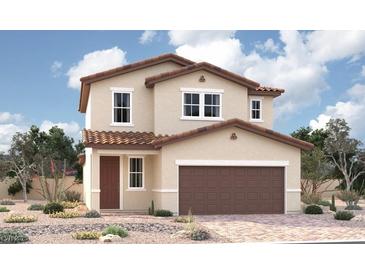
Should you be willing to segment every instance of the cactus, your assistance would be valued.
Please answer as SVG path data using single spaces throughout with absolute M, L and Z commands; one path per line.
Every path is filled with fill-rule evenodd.
M 335 200 L 335 196 L 333 193 L 330 207 L 330 210 L 336 212 Z
M 151 204 L 151 205 L 148 209 L 148 214 L 150 215 L 154 215 L 155 211 L 154 206 L 154 202 L 152 199 Z

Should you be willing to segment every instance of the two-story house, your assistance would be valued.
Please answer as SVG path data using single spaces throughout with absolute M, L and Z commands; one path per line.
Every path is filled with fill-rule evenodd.
M 258 83 L 208 63 L 196 63 L 173 54 L 167 54 L 81 78 L 81 88 L 79 111 L 86 114 L 83 141 L 86 147 L 84 158 L 84 201 L 89 208 L 99 210 L 120 210 L 130 212 L 146 212 L 153 199 L 157 209 L 168 209 L 177 214 L 186 214 L 191 207 L 193 214 L 235 214 L 296 212 L 300 210 L 300 165 L 301 149 L 312 149 L 312 144 L 272 131 L 273 117 L 273 100 L 282 94 L 284 90 L 262 86 Z

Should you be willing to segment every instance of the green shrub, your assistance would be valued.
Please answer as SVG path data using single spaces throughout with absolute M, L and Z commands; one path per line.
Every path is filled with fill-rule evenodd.
M 173 212 L 169 211 L 170 210 L 158 209 L 160 210 L 157 210 L 154 212 L 154 216 L 161 217 L 169 217 L 173 216 Z
M 90 240 L 99 239 L 101 235 L 101 233 L 96 231 L 80 231 L 72 234 L 72 236 L 74 239 L 81 240 Z
M 329 206 L 331 206 L 331 202 L 330 202 L 326 200 L 321 200 L 318 202 L 318 205 L 331 207 Z
M 8 186 L 8 195 L 10 195 L 15 196 L 18 192 L 22 192 L 23 190 L 23 188 L 20 182 L 18 181 L 17 181 Z M 32 188 L 32 184 L 31 181 L 26 183 L 26 192 L 29 193 Z
M 123 238 L 128 236 L 128 231 L 123 228 L 117 225 L 111 225 L 109 226 L 103 230 L 102 235 L 104 236 L 110 234 L 117 235 Z
M 5 200 L 0 201 L 0 205 L 15 205 L 15 201 L 14 203 L 13 201 L 8 199 L 3 199 Z
M 323 210 L 317 205 L 310 205 L 306 207 L 305 210 L 305 214 L 323 214 Z
M 65 212 L 60 211 L 62 212 L 57 212 L 49 214 L 49 217 L 52 218 L 61 218 L 65 219 L 72 218 L 76 218 L 81 216 L 79 212 L 71 211 L 63 211 Z
M 344 220 L 348 221 L 355 217 L 353 213 L 349 211 L 338 211 L 334 216 L 335 219 L 338 220 Z
M 60 203 L 64 208 L 65 209 L 72 209 L 78 206 L 79 204 L 80 206 L 80 202 L 76 201 L 63 201 Z
M 9 212 L 10 210 L 8 208 L 4 207 L 0 207 L 0 212 Z
M 210 233 L 203 229 L 196 229 L 194 230 L 190 233 L 190 239 L 195 241 L 199 241 L 206 240 L 210 238 Z
M 316 193 L 312 194 L 308 194 L 306 193 L 301 196 L 301 198 L 302 202 L 309 205 L 312 204 L 317 204 L 321 201 L 321 197 L 320 195 Z
M 88 218 L 100 218 L 101 216 L 99 212 L 95 210 L 91 210 L 87 212 L 86 211 L 85 217 Z
M 65 201 L 74 202 L 80 202 L 81 200 L 81 193 L 80 193 L 76 191 L 65 191 L 64 195 L 64 199 Z
M 11 214 L 11 215 L 5 218 L 4 217 L 4 222 L 7 223 L 28 223 L 37 221 L 37 217 L 32 215 L 27 215 Z
M 356 205 L 350 205 L 346 207 L 345 210 L 362 210 L 362 208 L 360 206 Z
M 43 211 L 44 209 L 44 205 L 40 204 L 31 204 L 27 209 L 31 211 Z
M 331 198 L 331 202 L 330 209 L 331 211 L 336 212 L 335 199 L 335 195 L 333 194 Z
M 64 207 L 59 203 L 55 202 L 49 202 L 51 203 L 47 203 L 44 208 L 43 213 L 48 214 L 56 213 L 58 212 L 62 212 L 64 211 Z
M 353 205 L 357 205 L 358 201 L 360 200 L 360 196 L 357 192 L 353 191 L 350 191 L 344 190 L 337 193 L 337 197 L 342 201 L 346 203 L 347 206 Z
M 5 230 L 0 230 L 0 244 L 14 244 L 29 241 L 29 237 L 22 232 L 17 230 L 7 229 L 3 229 Z

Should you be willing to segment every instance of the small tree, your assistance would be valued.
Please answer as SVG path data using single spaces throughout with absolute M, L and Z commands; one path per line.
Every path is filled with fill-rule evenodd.
M 326 128 L 328 133 L 328 136 L 325 141 L 325 149 L 326 153 L 343 176 L 345 185 L 348 191 L 352 189 L 352 186 L 356 179 L 363 174 L 365 174 L 364 164 L 365 164 L 364 158 L 362 156 L 364 152 L 360 149 L 361 143 L 360 141 L 349 137 L 350 128 L 344 119 L 331 119 L 327 124 Z
M 3 156 L 1 160 L 2 164 L 1 172 L 0 177 L 8 179 L 8 180 L 12 178 L 21 184 L 23 195 L 23 199 L 25 203 L 27 200 L 27 187 L 31 182 L 35 171 L 34 156 L 35 151 L 34 150 L 33 141 L 29 133 L 17 133 L 13 136 L 11 146 L 9 150 L 9 155 Z
M 333 166 L 327 161 L 326 156 L 320 148 L 316 147 L 312 151 L 304 152 L 303 151 L 302 156 L 301 187 L 303 194 L 317 194 L 321 186 L 325 184 L 331 179 L 331 175 L 333 171 Z M 325 189 L 322 190 L 325 191 Z
M 303 195 L 314 195 L 318 194 L 321 185 L 325 184 L 331 179 L 333 171 L 333 167 L 327 158 L 323 151 L 324 142 L 328 135 L 326 130 L 320 129 L 314 130 L 310 127 L 302 127 L 292 133 L 291 132 L 291 136 L 304 141 L 309 142 L 315 145 L 314 149 L 310 151 L 302 151 L 301 158 L 301 189 Z

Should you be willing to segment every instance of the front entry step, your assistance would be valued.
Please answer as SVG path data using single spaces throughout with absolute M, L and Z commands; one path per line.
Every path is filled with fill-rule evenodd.
M 103 216 L 109 216 L 126 215 L 147 215 L 147 212 L 144 210 L 129 210 L 111 209 L 101 209 L 100 212 Z

